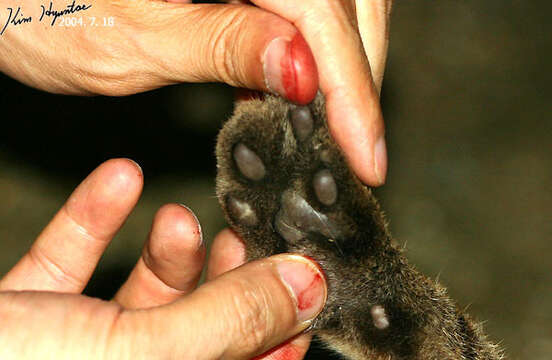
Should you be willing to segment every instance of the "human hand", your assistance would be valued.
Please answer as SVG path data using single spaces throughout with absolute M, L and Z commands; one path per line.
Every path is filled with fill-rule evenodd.
M 38 238 L 29 251 L 0 282 L 0 359 L 62 358 L 97 359 L 108 358 L 247 359 L 266 351 L 304 330 L 322 308 L 326 294 L 325 281 L 317 266 L 301 256 L 280 255 L 247 264 L 228 272 L 243 261 L 239 244 L 227 229 L 218 237 L 208 271 L 210 281 L 194 290 L 202 268 L 205 251 L 198 222 L 189 210 L 179 205 L 165 205 L 156 215 L 142 255 L 130 276 L 111 303 L 79 295 L 88 281 L 101 255 L 136 203 L 142 188 L 142 173 L 133 162 L 121 159 L 105 162 L 85 179 Z M 308 345 L 302 336 L 293 340 L 287 349 L 297 355 L 294 359 L 301 359 Z M 219 253 L 220 245 L 225 243 L 232 246 Z
M 89 19 L 94 16 L 100 24 L 104 17 L 114 18 L 113 26 L 49 27 L 48 21 L 38 22 L 41 10 L 33 0 L 23 0 L 19 2 L 25 16 L 33 16 L 34 22 L 17 26 L 9 25 L 0 39 L 0 70 L 30 86 L 56 93 L 79 94 L 127 95 L 179 82 L 225 82 L 234 86 L 278 93 L 294 102 L 305 104 L 313 99 L 318 88 L 326 95 L 329 129 L 344 152 L 350 164 L 361 180 L 370 185 L 381 185 L 385 180 L 387 164 L 383 119 L 379 103 L 379 98 L 386 57 L 391 0 L 360 1 L 356 0 L 253 0 L 258 7 L 241 4 L 247 1 L 230 0 L 231 4 L 191 4 L 189 0 L 155 1 L 87 0 L 91 8 L 76 15 Z M 67 5 L 66 0 L 54 0 L 53 9 L 63 10 Z M 11 0 L 0 0 L 0 9 L 10 6 Z

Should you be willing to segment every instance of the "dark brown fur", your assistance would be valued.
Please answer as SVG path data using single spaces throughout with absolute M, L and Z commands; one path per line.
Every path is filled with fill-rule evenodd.
M 295 138 L 289 119 L 291 109 L 295 106 L 279 98 L 269 96 L 264 100 L 254 100 L 240 103 L 220 133 L 217 146 L 218 171 L 217 182 L 217 195 L 231 225 L 245 241 L 249 258 L 254 259 L 284 252 L 295 252 L 309 255 L 320 263 L 328 279 L 329 293 L 326 306 L 313 325 L 312 331 L 333 349 L 352 359 L 447 359 L 486 360 L 503 358 L 501 351 L 485 337 L 480 326 L 451 301 L 442 286 L 419 273 L 411 266 L 391 237 L 382 212 L 370 189 L 361 183 L 348 167 L 340 151 L 327 131 L 324 101 L 321 95 L 309 106 L 315 120 L 314 132 L 308 140 L 300 141 Z M 303 196 L 314 209 L 326 215 L 340 230 L 340 236 L 333 240 L 313 232 L 298 242 L 288 242 L 274 230 L 274 218 L 280 207 L 280 195 L 286 188 Z M 232 156 L 233 147 L 240 141 L 259 156 L 268 172 L 262 181 L 251 181 L 241 175 Z M 312 176 L 321 168 L 329 169 L 335 179 L 338 191 L 337 202 L 329 207 L 317 201 L 311 185 Z M 228 213 L 226 202 L 229 195 L 246 202 L 255 209 L 258 225 L 252 226 L 235 221 Z M 390 325 L 383 329 L 376 328 L 370 311 L 374 305 L 383 306 Z

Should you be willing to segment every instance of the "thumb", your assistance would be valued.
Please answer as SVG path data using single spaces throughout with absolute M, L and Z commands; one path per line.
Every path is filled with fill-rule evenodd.
M 123 2 L 124 17 L 134 22 L 132 28 L 139 32 L 133 36 L 148 61 L 155 61 L 149 68 L 158 73 L 158 87 L 167 83 L 184 82 L 225 82 L 233 86 L 273 92 L 299 103 L 307 103 L 313 100 L 318 88 L 318 75 L 313 55 L 302 36 L 291 23 L 276 15 L 256 7 L 245 5 L 211 4 L 175 4 L 160 2 L 147 2 L 143 5 L 150 7 L 147 12 L 142 9 L 137 9 L 134 2 Z
M 153 355 L 158 358 L 217 359 L 247 359 L 264 352 L 306 329 L 321 310 L 326 298 L 326 286 L 324 276 L 316 264 L 301 256 L 285 254 L 249 263 L 223 275 L 205 284 L 189 296 L 169 305 L 144 311 L 126 312 L 119 323 L 118 332 L 121 336 L 121 341 L 131 342 L 129 358 Z

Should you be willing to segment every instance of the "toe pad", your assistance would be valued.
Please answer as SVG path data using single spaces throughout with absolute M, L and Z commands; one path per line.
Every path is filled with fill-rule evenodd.
M 242 143 L 238 143 L 234 148 L 233 152 L 233 156 L 237 166 L 242 175 L 249 179 L 254 181 L 258 181 L 263 179 L 266 173 L 265 167 L 262 161 L 256 153 L 251 150 L 246 146 Z

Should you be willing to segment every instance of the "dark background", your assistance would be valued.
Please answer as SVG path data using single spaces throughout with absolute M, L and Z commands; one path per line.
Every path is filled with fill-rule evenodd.
M 389 58 L 382 98 L 387 129 L 390 162 L 387 185 L 377 191 L 397 240 L 407 243 L 408 258 L 427 274 L 440 280 L 459 303 L 470 306 L 469 312 L 484 321 L 491 338 L 502 343 L 511 359 L 549 360 L 552 355 L 552 159 L 551 84 L 550 59 L 551 45 L 550 4 L 543 1 L 396 1 L 393 15 Z M 8 78 L 0 76 L 0 274 L 4 273 L 17 261 L 80 180 L 103 161 L 113 157 L 130 157 L 142 165 L 145 175 L 145 192 L 135 211 L 103 259 L 87 293 L 107 296 L 122 282 L 136 260 L 156 209 L 165 202 L 182 202 L 196 211 L 208 241 L 225 225 L 214 195 L 215 160 L 213 155 L 216 132 L 232 110 L 233 90 L 223 85 L 182 85 L 124 98 L 53 96 L 24 86 Z

